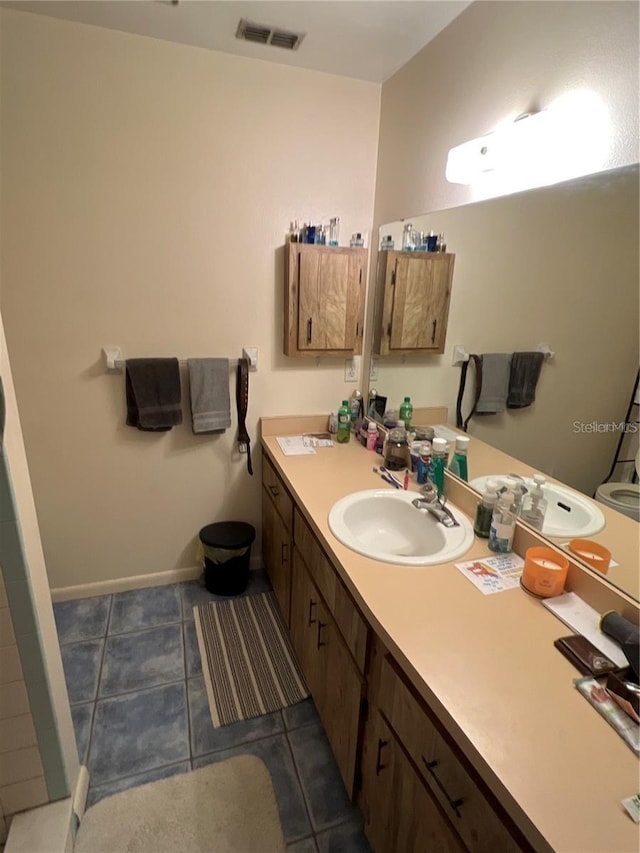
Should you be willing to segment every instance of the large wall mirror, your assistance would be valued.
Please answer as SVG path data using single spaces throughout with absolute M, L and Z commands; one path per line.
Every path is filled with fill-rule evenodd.
M 454 345 L 476 354 L 535 350 L 544 343 L 555 355 L 543 364 L 533 406 L 470 420 L 468 434 L 591 498 L 610 472 L 634 390 L 639 364 L 639 175 L 637 165 L 451 209 L 415 215 L 380 226 L 380 237 L 390 235 L 400 249 L 404 223 L 411 222 L 417 231 L 442 233 L 455 260 L 445 351 L 440 355 L 371 356 L 378 376 L 369 384 L 388 399 L 388 405 L 399 405 L 404 395 L 410 395 L 414 406 L 446 405 L 453 424 L 461 368 L 452 364 Z M 607 524 L 596 538 L 621 557 L 607 575 L 607 580 L 639 601 L 640 524 L 625 515 L 604 507 Z M 638 445 L 638 433 L 627 427 L 620 458 L 634 459 Z M 632 480 L 634 462 L 616 468 L 616 478 Z M 470 479 L 498 471 L 474 470 L 473 452 L 469 452 Z M 467 394 L 463 408 L 466 413 L 470 404 Z

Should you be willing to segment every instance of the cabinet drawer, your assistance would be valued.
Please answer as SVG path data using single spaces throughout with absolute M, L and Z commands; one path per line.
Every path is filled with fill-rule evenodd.
M 297 508 L 294 512 L 295 523 L 294 530 L 294 539 L 312 578 L 323 597 L 360 671 L 364 674 L 368 634 L 367 624 L 357 609 L 350 595 L 322 550 L 315 536 Z
M 408 688 L 388 658 L 383 660 L 379 701 L 380 707 L 417 768 L 470 851 L 510 853 L 521 849 L 480 789 L 476 780 L 471 777 L 452 749 L 439 732 L 425 709 Z
M 263 452 L 262 462 L 263 460 L 262 478 L 264 487 L 274 504 L 288 531 L 292 533 L 293 503 L 281 479 L 272 464 Z

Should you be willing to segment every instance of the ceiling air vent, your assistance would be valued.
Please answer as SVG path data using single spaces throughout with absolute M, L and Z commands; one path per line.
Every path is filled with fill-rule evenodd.
M 294 50 L 298 48 L 305 34 L 289 32 L 275 27 L 253 23 L 241 18 L 236 34 L 236 38 L 262 44 L 266 44 L 290 50 Z

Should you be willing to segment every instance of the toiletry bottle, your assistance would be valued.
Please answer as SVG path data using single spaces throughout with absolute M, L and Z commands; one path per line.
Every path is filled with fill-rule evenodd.
M 528 491 L 524 481 L 519 475 L 510 475 L 502 479 L 502 487 L 499 491 L 509 490 L 513 495 L 513 499 L 516 517 L 520 517 L 524 498 Z
M 350 403 L 350 411 L 351 429 L 355 432 L 359 431 L 362 419 L 362 393 L 358 390 L 354 390 Z
M 489 479 L 486 483 L 484 492 L 480 501 L 478 502 L 476 512 L 474 524 L 474 531 L 476 535 L 482 538 L 488 539 L 490 535 L 490 529 L 493 512 L 497 499 L 497 481 Z
M 492 516 L 488 546 L 490 550 L 499 553 L 507 553 L 511 551 L 516 524 L 517 510 L 513 493 L 508 489 L 500 493 L 495 505 Z
M 437 249 L 438 236 L 432 229 L 429 233 L 426 239 L 427 251 L 431 252 L 435 252 Z
M 350 438 L 351 430 L 351 422 L 349 402 L 347 400 L 343 400 L 338 412 L 338 422 L 337 443 L 348 443 Z
M 352 247 L 364 247 L 364 240 L 361 233 L 357 231 L 357 233 L 352 234 L 350 245 Z
M 468 471 L 467 454 L 470 441 L 469 436 L 457 436 L 456 438 L 454 455 L 449 465 L 449 471 L 457 476 L 468 483 Z
M 405 223 L 403 228 L 402 243 L 402 250 L 407 251 L 411 251 L 414 249 L 413 236 L 413 227 L 411 223 Z
M 399 419 L 404 423 L 405 429 L 408 430 L 411 424 L 411 420 L 413 413 L 413 407 L 409 398 L 411 397 L 405 396 L 403 402 L 400 407 L 399 415 Z
M 367 435 L 366 446 L 367 450 L 375 451 L 377 442 L 378 435 L 377 424 L 373 421 L 369 421 L 367 431 Z
M 447 466 L 447 459 L 446 440 L 442 438 L 434 438 L 432 446 L 432 459 L 431 457 L 433 471 L 431 479 L 437 491 L 438 498 L 441 498 L 444 491 L 444 472 Z
M 387 235 L 382 237 L 380 249 L 383 251 L 393 250 L 394 246 L 394 242 L 391 235 Z
M 328 426 L 328 430 L 331 435 L 335 436 L 338 431 L 338 422 L 337 415 L 332 411 L 329 416 Z
M 339 217 L 335 217 L 330 219 L 329 228 L 329 246 L 339 246 Z
M 416 477 L 418 485 L 424 485 L 428 480 L 432 470 L 431 455 L 431 442 L 425 441 L 419 443 L 419 454 L 416 471 Z
M 437 251 L 441 253 L 446 253 L 447 245 L 444 239 L 444 234 L 440 233 L 438 236 L 437 247 Z
M 547 501 L 544 496 L 543 487 L 546 482 L 546 478 L 540 474 L 535 474 L 534 478 L 535 487 L 524 496 L 521 514 L 521 519 L 539 531 L 542 531 L 545 516 L 547 509 Z

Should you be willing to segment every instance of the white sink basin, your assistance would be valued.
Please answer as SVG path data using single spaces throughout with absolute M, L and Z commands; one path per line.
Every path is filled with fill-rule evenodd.
M 567 487 L 558 485 L 554 483 L 544 483 L 543 491 L 548 504 L 542 531 L 543 535 L 552 537 L 571 538 L 585 537 L 597 533 L 605 527 L 605 519 L 603 514 L 596 504 L 585 496 Z M 508 475 L 504 474 L 477 477 L 468 484 L 478 491 L 484 491 L 487 479 L 497 480 Z M 533 479 L 524 477 L 524 481 L 527 489 L 531 490 L 534 485 Z
M 446 527 L 425 510 L 414 507 L 411 502 L 420 496 L 418 492 L 407 490 L 367 490 L 354 493 L 338 501 L 330 510 L 328 522 L 333 535 L 343 544 L 355 552 L 379 561 L 408 566 L 426 566 L 450 561 L 461 557 L 473 545 L 474 537 L 472 526 L 463 514 L 448 504 L 459 526 L 450 528 Z

